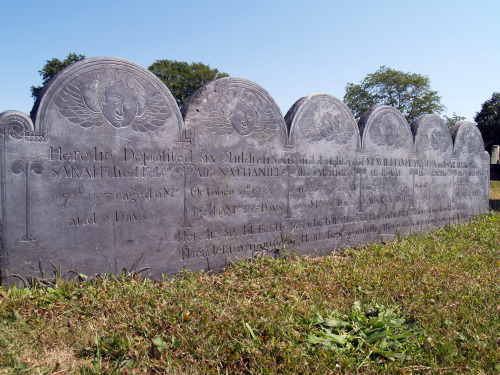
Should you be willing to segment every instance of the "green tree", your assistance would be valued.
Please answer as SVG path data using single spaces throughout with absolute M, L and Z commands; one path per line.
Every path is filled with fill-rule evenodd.
M 444 116 L 445 122 L 448 128 L 450 129 L 458 122 L 466 119 L 465 117 L 457 115 L 454 111 L 452 117 L 448 117 L 447 115 Z
M 69 53 L 67 57 L 62 61 L 56 58 L 50 60 L 46 60 L 46 62 L 42 69 L 38 71 L 43 78 L 42 85 L 38 86 L 31 86 L 31 95 L 35 101 L 45 85 L 59 72 L 66 67 L 75 62 L 85 59 L 85 56 L 81 54 L 79 55 L 73 52 L 74 53 Z
M 418 116 L 425 114 L 439 114 L 446 108 L 440 103 L 441 98 L 436 91 L 431 90 L 430 84 L 430 80 L 427 76 L 411 73 L 406 73 L 382 66 L 375 73 L 369 74 L 358 84 L 348 83 L 346 87 L 346 93 L 344 97 L 344 102 L 351 110 L 357 119 L 367 110 L 373 106 L 378 105 L 389 105 L 394 107 L 401 111 L 411 125 Z
M 500 145 L 500 92 L 495 92 L 490 99 L 483 103 L 481 109 L 474 118 L 481 133 L 485 144 L 485 148 L 491 152 L 491 145 Z
M 202 86 L 216 79 L 229 76 L 227 73 L 220 72 L 216 69 L 213 69 L 208 66 L 200 62 L 194 62 L 190 64 L 186 62 L 163 59 L 164 60 L 156 60 L 148 69 L 164 82 L 171 92 L 176 100 L 180 108 L 184 105 L 189 97 Z

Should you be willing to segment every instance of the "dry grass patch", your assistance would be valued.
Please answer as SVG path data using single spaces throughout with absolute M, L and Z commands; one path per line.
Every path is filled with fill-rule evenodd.
M 490 207 L 491 209 L 499 211 L 500 209 L 500 181 L 490 181 Z

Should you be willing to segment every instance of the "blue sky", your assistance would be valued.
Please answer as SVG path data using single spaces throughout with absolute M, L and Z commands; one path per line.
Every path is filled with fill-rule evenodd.
M 399 1 L 297 1 L 293 0 L 213 1 L 106 1 L 0 0 L 2 19 L 0 26 L 0 112 L 15 109 L 29 114 L 33 103 L 29 88 L 42 82 L 38 72 L 47 60 L 56 57 L 63 60 L 70 51 L 89 56 L 113 56 L 123 58 L 146 67 L 159 58 L 191 62 L 200 61 L 231 75 L 252 80 L 267 90 L 277 103 L 284 115 L 296 100 L 311 93 L 325 93 L 343 98 L 347 82 L 357 83 L 383 65 L 402 71 L 428 75 L 433 89 L 439 92 L 450 116 L 454 112 L 471 120 L 484 102 L 500 89 L 500 0 L 453 1 L 441 0 Z

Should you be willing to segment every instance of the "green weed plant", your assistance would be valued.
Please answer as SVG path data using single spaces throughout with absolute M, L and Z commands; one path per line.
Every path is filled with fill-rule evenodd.
M 418 344 L 419 334 L 412 325 L 413 319 L 405 319 L 396 308 L 382 306 L 377 304 L 375 306 L 367 305 L 363 306 L 360 301 L 355 301 L 348 315 L 337 311 L 325 317 L 318 313 L 312 322 L 313 328 L 307 339 L 310 344 L 319 344 L 335 352 L 351 358 L 358 358 L 361 367 L 367 358 L 383 357 L 391 360 L 412 358 L 405 353 L 412 351 L 411 345 Z

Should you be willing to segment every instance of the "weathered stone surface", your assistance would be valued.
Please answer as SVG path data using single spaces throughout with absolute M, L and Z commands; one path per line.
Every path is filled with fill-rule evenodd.
M 182 261 L 171 254 L 172 222 L 182 214 L 183 185 L 175 175 L 175 167 L 182 156 L 178 155 L 176 145 L 180 139 L 182 120 L 180 112 L 170 92 L 157 78 L 144 68 L 123 60 L 109 58 L 105 59 L 89 59 L 74 64 L 57 76 L 45 90 L 38 108 L 35 128 L 28 117 L 17 112 L 5 112 L 0 117 L 2 133 L 2 242 L 1 276 L 4 283 L 13 283 L 13 274 L 40 276 L 39 260 L 50 275 L 51 263 L 65 271 L 76 270 L 90 275 L 102 272 L 121 272 L 122 268 L 133 269 L 151 266 L 148 275 L 158 277 L 163 272 L 174 272 L 182 268 Z
M 453 157 L 453 145 L 451 135 L 443 120 L 435 115 L 425 115 L 418 118 L 412 127 L 415 140 L 415 156 L 412 170 L 412 187 L 414 198 L 415 208 L 419 214 L 415 230 L 419 228 L 430 228 L 445 224 L 453 220 L 452 213 L 454 209 L 453 192 L 453 172 L 455 163 Z
M 500 146 L 496 145 L 493 145 L 492 148 L 491 159 L 490 164 L 499 164 L 500 158 Z
M 414 205 L 412 191 L 411 158 L 413 146 L 411 131 L 405 119 L 399 111 L 392 107 L 386 106 L 378 106 L 369 110 L 361 117 L 359 124 L 362 135 L 363 170 L 360 181 L 360 212 L 364 213 L 368 230 L 362 236 L 363 242 L 381 239 L 386 240 L 392 239 L 396 233 L 404 235 L 411 231 L 412 223 L 407 219 L 411 215 L 410 211 Z
M 451 129 L 451 133 L 454 143 L 454 147 L 453 152 L 456 163 L 453 172 L 454 177 L 453 182 L 453 200 L 455 216 L 458 220 L 467 220 L 478 214 L 487 210 L 489 205 L 489 155 L 484 149 L 484 142 L 477 126 L 473 123 L 465 121 L 460 121 Z
M 357 157 L 361 142 L 356 121 L 349 110 L 341 100 L 329 95 L 317 94 L 302 98 L 293 105 L 285 118 L 290 128 L 290 150 L 294 164 L 289 180 L 290 211 L 287 226 L 292 234 L 293 247 L 302 253 L 323 253 L 344 245 L 356 243 L 356 231 L 358 226 L 350 225 L 358 220 L 359 196 L 359 173 L 363 170 Z
M 281 236 L 284 229 L 282 221 L 287 209 L 286 183 L 289 172 L 288 166 L 290 162 L 284 152 L 287 140 L 286 125 L 279 109 L 267 92 L 257 85 L 247 80 L 229 77 L 208 84 L 195 93 L 183 110 L 185 118 L 185 131 L 196 140 L 188 152 L 193 155 L 192 162 L 187 168 L 186 187 L 187 224 L 180 229 L 177 237 L 178 249 L 186 266 L 197 268 L 218 268 L 232 261 L 255 255 L 265 248 L 272 249 L 281 244 Z
M 439 116 L 423 115 L 410 127 L 400 112 L 389 106 L 373 107 L 357 123 L 343 101 L 326 94 L 311 95 L 297 100 L 284 119 L 274 100 L 263 88 L 247 80 L 229 77 L 212 82 L 195 93 L 183 110 L 184 120 L 169 90 L 152 73 L 130 62 L 113 58 L 94 58 L 75 63 L 61 73 L 48 85 L 35 109 L 35 123 L 26 115 L 12 110 L 0 114 L 2 214 L 2 246 L 0 256 L 0 278 L 5 285 L 17 282 L 15 276 L 40 276 L 39 263 L 49 272 L 52 264 L 64 272 L 72 270 L 89 275 L 145 268 L 143 275 L 154 278 L 183 269 L 219 269 L 234 261 L 286 247 L 304 254 L 322 254 L 343 246 L 381 240 L 470 218 L 488 208 L 489 162 L 480 133 L 473 123 L 459 122 L 450 133 Z

